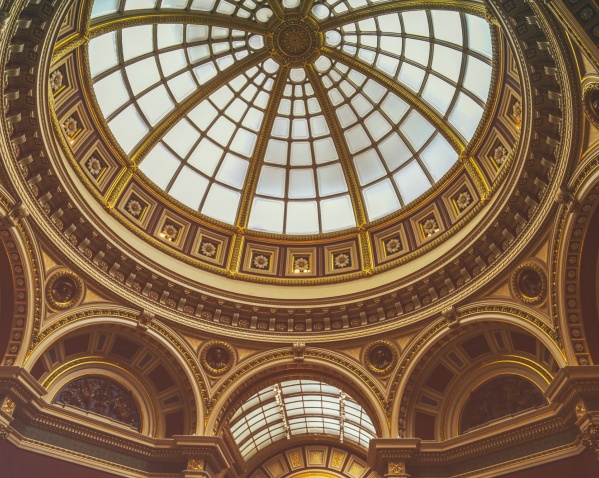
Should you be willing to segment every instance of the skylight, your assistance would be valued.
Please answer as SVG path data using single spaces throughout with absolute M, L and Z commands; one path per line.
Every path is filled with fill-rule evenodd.
M 398 5 L 382 14 L 371 8 L 385 1 L 368 0 L 300 2 L 292 0 L 231 2 L 223 0 L 96 0 L 92 14 L 92 28 L 102 26 L 111 31 L 94 37 L 89 44 L 90 69 L 97 101 L 115 139 L 149 180 L 185 206 L 227 224 L 275 234 L 308 235 L 344 230 L 392 214 L 424 194 L 450 170 L 477 129 L 484 111 L 492 75 L 492 45 L 489 27 L 484 19 L 457 11 L 411 10 Z M 134 15 L 141 16 L 135 25 L 114 22 Z M 166 23 L 164 15 L 181 22 Z M 302 13 L 303 3 L 313 8 Z
M 297 435 L 308 434 L 328 435 L 343 440 L 347 440 L 368 449 L 370 439 L 376 438 L 376 431 L 369 417 L 361 406 L 338 388 L 321 382 L 309 380 L 289 380 L 264 389 L 249 398 L 233 415 L 229 427 L 233 437 L 243 457 L 247 460 L 271 443 Z

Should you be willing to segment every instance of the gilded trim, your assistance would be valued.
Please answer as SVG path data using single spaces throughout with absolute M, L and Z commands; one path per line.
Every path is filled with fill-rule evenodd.
M 248 168 L 248 175 L 243 190 L 236 222 L 236 227 L 243 232 L 247 226 L 251 205 L 257 186 L 261 170 L 269 141 L 269 135 L 272 129 L 288 78 L 290 69 L 286 66 L 281 66 L 277 75 L 266 111 L 258 137 L 258 140 Z M 240 263 L 232 264 L 239 271 Z
M 50 64 L 53 65 L 55 64 L 74 50 L 75 50 L 83 46 L 87 45 L 90 39 L 89 35 L 81 35 L 77 33 L 66 39 L 54 48 L 54 52 Z
M 332 138 L 338 153 L 340 162 L 347 181 L 348 188 L 355 215 L 358 228 L 366 224 L 367 220 L 364 205 L 362 200 L 356 173 L 340 125 L 330 103 L 321 79 L 313 65 L 305 65 L 305 70 L 311 85 L 322 109 L 323 114 L 330 129 Z

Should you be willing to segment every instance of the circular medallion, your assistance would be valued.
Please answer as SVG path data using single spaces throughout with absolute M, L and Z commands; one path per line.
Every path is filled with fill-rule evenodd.
M 305 63 L 313 62 L 319 56 L 319 49 L 321 42 L 320 37 L 310 22 L 296 19 L 288 19 L 278 25 L 267 39 L 267 44 L 273 58 L 279 63 L 294 66 L 299 66 Z
M 83 295 L 83 285 L 80 279 L 74 272 L 66 270 L 60 270 L 50 275 L 46 287 L 46 298 L 49 305 L 56 310 L 64 310 L 74 306 L 80 301 Z
M 520 300 L 526 303 L 535 304 L 541 302 L 545 297 L 547 284 L 545 274 L 541 267 L 533 263 L 524 263 L 517 268 L 512 277 L 512 287 L 514 292 Z
M 225 373 L 230 369 L 233 364 L 234 358 L 234 352 L 231 346 L 225 342 L 217 341 L 212 341 L 203 347 L 200 357 L 201 364 L 207 371 L 211 375 L 220 375 Z
M 363 360 L 370 371 L 381 375 L 389 373 L 396 366 L 398 354 L 395 347 L 390 342 L 384 341 L 377 341 L 368 345 L 364 351 Z
M 286 56 L 294 58 L 300 57 L 310 51 L 313 43 L 313 36 L 305 23 L 292 23 L 290 24 L 285 24 L 280 30 L 276 39 L 279 50 Z

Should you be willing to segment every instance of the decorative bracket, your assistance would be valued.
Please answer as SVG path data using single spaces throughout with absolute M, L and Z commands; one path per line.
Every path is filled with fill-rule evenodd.
M 137 326 L 143 330 L 147 330 L 151 323 L 154 319 L 155 315 L 149 311 L 143 310 L 139 315 L 137 319 L 138 323 Z
M 306 346 L 305 343 L 294 343 L 292 347 L 294 355 L 294 361 L 300 363 L 304 362 L 304 355 Z
M 566 206 L 568 213 L 574 212 L 578 209 L 580 205 L 578 201 L 571 190 L 561 187 L 556 196 L 555 201 L 559 204 Z

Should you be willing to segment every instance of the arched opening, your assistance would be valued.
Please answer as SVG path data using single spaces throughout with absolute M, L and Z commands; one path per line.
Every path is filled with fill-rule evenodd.
M 10 338 L 10 334 L 13 321 L 14 307 L 14 287 L 12 269 L 7 251 L 5 247 L 4 242 L 0 240 L 0 359 L 2 359 L 7 350 Z
M 371 439 L 377 436 L 374 424 L 364 409 L 356 400 L 336 386 L 320 381 L 304 378 L 282 379 L 273 384 L 264 387 L 244 401 L 235 411 L 230 420 L 228 430 L 242 457 L 247 461 L 259 452 L 275 442 L 301 435 L 313 436 L 338 437 L 340 443 L 349 442 L 367 449 Z
M 599 285 L 599 209 L 596 208 L 589 222 L 586 232 L 586 236 L 583 243 L 580 261 L 580 276 L 579 281 L 581 305 L 585 335 L 593 362 L 595 364 L 599 363 L 599 297 L 598 299 Z

